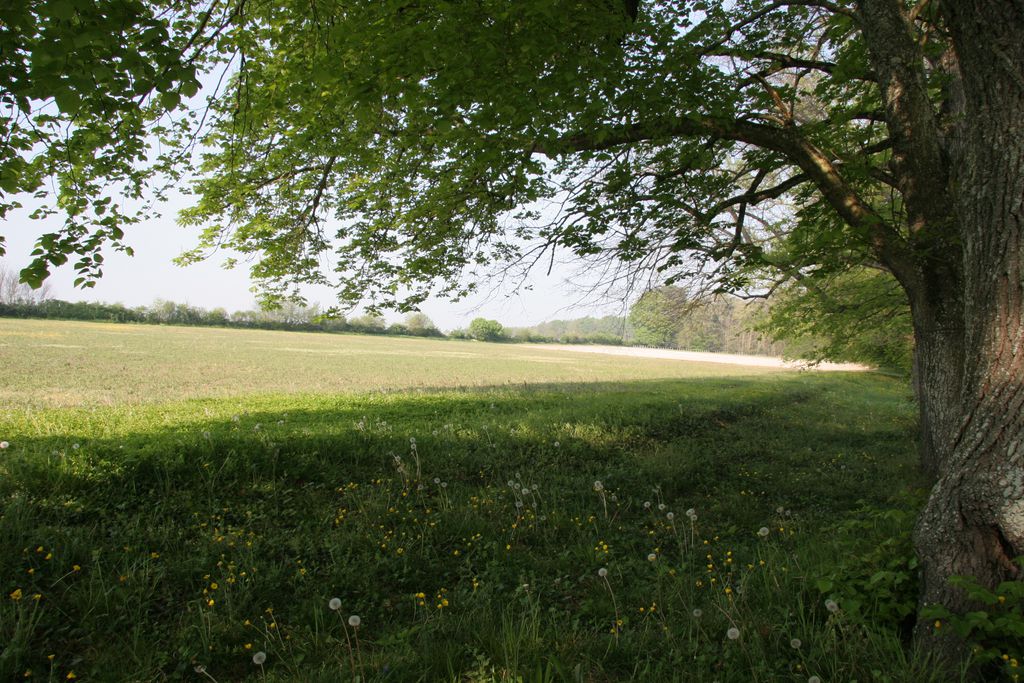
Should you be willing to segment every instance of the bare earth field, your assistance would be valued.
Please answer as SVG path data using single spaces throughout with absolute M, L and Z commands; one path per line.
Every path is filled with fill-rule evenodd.
M 827 362 L 811 365 L 801 361 L 792 361 L 773 357 L 702 352 L 652 348 L 591 345 L 545 345 L 545 349 L 561 350 L 573 352 L 601 354 L 642 358 L 652 358 L 699 363 L 715 363 L 748 367 L 853 372 L 869 370 L 866 366 L 850 363 L 833 363 Z
M 259 394 L 360 393 L 474 387 L 491 387 L 762 375 L 788 369 L 780 360 L 751 357 L 731 357 L 647 349 L 501 344 L 414 338 L 58 321 L 0 319 L 0 407 L 59 407 L 154 403 L 196 398 L 234 397 Z

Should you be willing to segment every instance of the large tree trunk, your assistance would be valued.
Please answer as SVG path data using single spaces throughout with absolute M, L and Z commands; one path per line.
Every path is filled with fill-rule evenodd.
M 911 306 L 915 338 L 914 361 L 914 392 L 919 407 L 920 461 L 923 470 L 934 478 L 938 478 L 952 460 L 952 450 L 959 424 L 964 367 L 965 346 L 962 291 L 957 279 L 949 281 L 952 286 L 938 289 L 927 289 L 919 293 Z
M 947 583 L 952 575 L 969 575 L 990 586 L 1021 576 L 1011 559 L 1024 553 L 1024 276 L 1024 55 L 1024 7 L 1013 0 L 947 0 L 943 4 L 963 80 L 965 114 L 950 152 L 958 229 L 963 249 L 964 370 L 958 417 L 947 432 L 951 439 L 948 461 L 940 463 L 938 480 L 916 529 L 915 540 L 924 573 L 923 602 L 940 603 L 956 612 L 971 608 L 964 594 Z M 929 625 L 919 624 L 919 635 L 931 637 Z

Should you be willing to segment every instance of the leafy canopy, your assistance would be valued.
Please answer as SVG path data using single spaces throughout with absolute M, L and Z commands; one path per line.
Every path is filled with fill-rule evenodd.
M 230 62 L 224 90 L 211 101 L 194 207 L 182 213 L 181 222 L 201 228 L 200 244 L 180 259 L 190 263 L 225 245 L 245 254 L 268 302 L 279 301 L 307 282 L 334 285 L 342 302 L 367 301 L 408 311 L 432 294 L 462 297 L 486 274 L 515 275 L 560 254 L 617 266 L 606 272 L 609 283 L 653 272 L 660 283 L 699 277 L 714 288 L 768 290 L 781 279 L 833 276 L 852 267 L 880 268 L 880 261 L 928 257 L 909 230 L 899 191 L 887 168 L 891 156 L 876 76 L 868 66 L 861 18 L 849 2 L 748 0 L 640 3 L 616 0 L 486 0 L 474 3 L 413 3 L 403 0 L 298 2 L 222 1 L 174 6 L 108 1 L 93 4 L 97 22 L 123 7 L 125 31 L 94 32 L 95 52 L 79 55 L 75 74 L 112 60 L 109 82 L 89 93 L 77 84 L 22 95 L 21 111 L 38 99 L 55 102 L 66 131 L 100 130 L 75 159 L 90 172 L 68 185 L 79 201 L 103 202 L 94 191 L 105 176 L 136 183 L 137 163 L 147 155 L 141 136 L 156 119 L 142 104 L 173 110 L 195 89 L 195 71 Z M 92 254 L 106 241 L 121 245 L 120 217 L 88 221 L 83 208 L 72 207 L 64 232 L 42 237 L 33 279 L 69 253 Z M 10 63 L 26 72 L 58 21 L 82 22 L 80 11 L 67 21 L 47 15 L 52 3 L 20 11 L 18 58 Z M 929 4 L 909 24 L 925 56 L 934 58 L 944 43 Z M 24 191 L 40 187 L 46 165 L 64 148 L 51 134 L 52 154 L 16 176 L 5 170 L 5 186 Z M 926 74 L 936 100 L 943 75 L 937 66 Z M 5 148 L 11 169 L 31 155 Z M 84 256 L 79 268 L 89 277 L 96 262 Z M 59 37 L 82 33 L 62 23 Z M 177 137 L 179 154 L 190 139 Z
M 40 236 L 30 265 L 21 272 L 21 279 L 37 288 L 52 268 L 77 257 L 74 268 L 80 274 L 76 284 L 88 286 L 102 274 L 104 245 L 131 253 L 123 228 L 144 218 L 152 208 L 143 193 L 155 176 L 173 180 L 187 154 L 197 123 L 197 112 L 182 113 L 187 100 L 199 92 L 201 70 L 216 61 L 216 39 L 228 26 L 233 9 L 225 3 L 191 0 L 26 0 L 0 4 L 0 221 L 22 206 L 25 195 L 34 196 L 32 219 L 63 216 L 63 226 Z M 5 253 L 4 238 L 0 234 L 0 257 Z
M 841 271 L 853 264 L 875 263 L 870 249 L 882 232 L 896 244 L 905 238 L 901 208 L 884 179 L 888 150 L 879 99 L 852 10 L 833 2 L 646 2 L 637 7 L 610 0 L 426 3 L 374 2 L 293 2 L 247 5 L 245 37 L 237 43 L 240 65 L 218 107 L 194 207 L 183 214 L 184 223 L 203 227 L 202 244 L 183 260 L 194 260 L 223 243 L 257 258 L 252 270 L 271 299 L 286 295 L 302 283 L 334 284 L 343 301 L 366 300 L 408 310 L 433 293 L 457 297 L 466 294 L 484 274 L 546 263 L 556 249 L 578 257 L 626 264 L 612 279 L 653 269 L 668 281 L 699 274 L 720 288 L 763 286 L 751 266 L 780 274 Z

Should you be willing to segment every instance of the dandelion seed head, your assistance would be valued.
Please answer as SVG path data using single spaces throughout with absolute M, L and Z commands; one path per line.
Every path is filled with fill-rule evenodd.
M 599 480 L 598 480 L 593 483 L 593 487 L 594 491 L 600 492 L 604 490 L 604 488 L 603 483 Z
M 794 638 L 790 640 L 790 644 L 793 649 L 798 649 L 802 646 L 802 642 L 799 638 Z
M 693 617 L 697 619 L 701 618 L 703 614 L 703 611 L 699 608 L 695 608 L 692 612 Z
M 10 444 L 6 441 L 0 441 L 0 450 L 3 450 L 9 448 Z
M 740 632 L 738 628 L 732 627 L 727 630 L 727 636 L 729 640 L 738 640 L 740 636 Z
M 651 502 L 649 501 L 645 501 L 643 504 L 644 509 L 650 509 L 651 507 Z
M 659 511 L 663 511 L 665 510 L 667 506 L 663 503 L 659 503 L 658 506 L 657 505 Z
M 666 518 L 669 522 L 674 520 L 674 513 L 670 511 L 671 512 L 666 513 Z
M 649 553 L 647 557 L 648 561 L 653 562 L 657 560 L 657 556 L 656 553 L 651 552 L 653 553 Z
M 760 537 L 765 538 L 769 535 L 770 531 L 767 527 L 762 527 L 758 530 L 757 535 Z
M 262 651 L 258 651 L 252 656 L 252 660 L 255 665 L 260 665 L 264 664 L 267 658 L 266 653 Z
M 361 618 L 357 615 L 351 615 L 348 620 L 349 625 L 354 628 L 358 628 L 361 624 Z
M 808 683 L 821 683 L 821 679 L 819 676 L 815 675 L 810 677 L 809 676 Z
M 608 573 L 608 569 L 604 567 L 600 567 L 602 568 L 599 568 L 597 574 L 598 572 L 599 577 L 603 578 L 607 577 Z
M 328 604 L 329 608 L 333 611 L 338 611 L 341 607 L 342 604 L 340 599 L 336 597 L 331 599 L 330 599 Z
M 827 610 L 831 613 L 836 614 L 839 610 L 839 606 L 837 602 L 831 599 L 825 600 L 825 606 Z

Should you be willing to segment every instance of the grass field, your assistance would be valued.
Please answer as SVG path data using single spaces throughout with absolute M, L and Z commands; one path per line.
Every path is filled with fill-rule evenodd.
M 531 681 L 942 681 L 907 648 L 905 639 L 916 590 L 908 533 L 921 494 L 914 467 L 914 411 L 903 383 L 870 374 L 812 374 L 598 357 L 463 342 L 2 320 L 0 324 L 0 439 L 9 445 L 0 454 L 0 674 L 2 680 Z
M 583 383 L 764 374 L 767 369 L 730 367 L 709 363 L 667 363 L 649 359 L 578 354 L 548 350 L 543 347 L 413 338 L 185 327 L 0 319 L 0 405 L 50 407 L 160 403 L 181 399 L 243 396 L 261 394 L 382 392 L 551 383 Z

